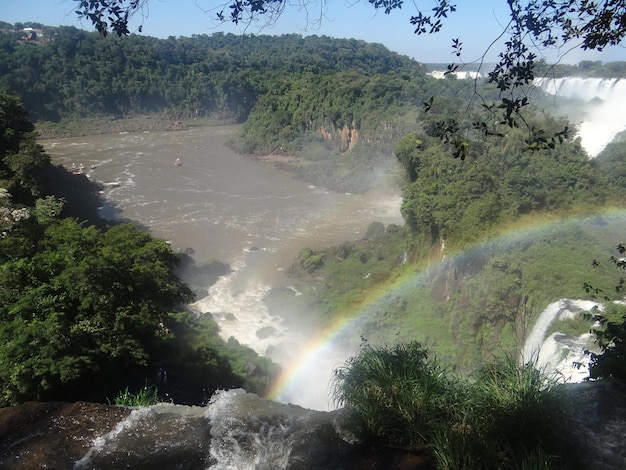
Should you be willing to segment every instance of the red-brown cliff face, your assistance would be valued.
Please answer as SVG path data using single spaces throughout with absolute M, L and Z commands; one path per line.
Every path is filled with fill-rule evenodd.
M 326 140 L 334 142 L 338 147 L 341 152 L 351 150 L 355 147 L 359 140 L 359 130 L 355 127 L 344 126 L 340 128 L 331 127 L 331 128 L 320 127 L 318 131 L 322 136 Z

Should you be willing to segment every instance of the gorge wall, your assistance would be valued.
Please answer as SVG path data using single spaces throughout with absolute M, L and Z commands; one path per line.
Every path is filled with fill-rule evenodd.
M 336 128 L 332 127 L 330 128 L 320 127 L 317 132 L 322 136 L 324 140 L 331 141 L 335 143 L 341 152 L 353 149 L 359 141 L 359 130 L 355 127 L 350 127 L 345 124 L 342 128 Z

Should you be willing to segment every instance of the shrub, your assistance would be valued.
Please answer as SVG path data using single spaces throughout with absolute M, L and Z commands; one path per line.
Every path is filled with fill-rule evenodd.
M 535 363 L 519 365 L 514 358 L 509 358 L 480 370 L 468 379 L 457 378 L 428 354 L 420 344 L 412 343 L 377 348 L 365 344 L 358 353 L 334 373 L 333 396 L 336 403 L 345 408 L 345 429 L 366 445 L 427 449 L 439 469 L 541 469 L 562 468 L 567 455 L 573 458 L 571 450 L 565 448 L 570 427 L 565 417 L 565 402 L 555 379 L 537 368 Z
M 607 301 L 617 298 L 617 302 L 608 303 L 605 313 L 593 312 L 584 317 L 590 319 L 598 323 L 599 327 L 591 329 L 597 344 L 600 348 L 600 354 L 590 353 L 590 378 L 608 377 L 626 379 L 626 307 L 623 301 L 626 290 L 626 276 L 620 275 L 613 288 L 613 292 L 609 293 L 585 282 L 585 290 L 595 296 L 600 295 Z M 626 245 L 622 243 L 616 247 L 616 254 L 610 257 L 609 263 L 622 270 L 626 270 Z M 596 268 L 601 266 L 595 260 L 593 264 Z
M 324 253 L 318 253 L 314 252 L 311 248 L 305 246 L 300 252 L 299 258 L 301 266 L 310 274 L 322 266 L 325 257 Z
M 472 446 L 476 452 L 475 460 L 483 468 L 563 468 L 558 455 L 563 453 L 562 445 L 568 430 L 564 396 L 560 391 L 556 375 L 549 375 L 537 367 L 536 361 L 520 365 L 514 357 L 508 357 L 501 361 L 485 367 L 476 373 L 468 387 L 468 397 L 464 411 L 465 421 L 471 430 Z M 530 462 L 543 462 L 548 466 L 536 466 Z M 529 462 L 527 466 L 519 465 L 525 461 Z

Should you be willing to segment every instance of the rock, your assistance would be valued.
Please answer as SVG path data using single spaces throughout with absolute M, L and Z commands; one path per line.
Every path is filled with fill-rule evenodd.
M 590 382 L 563 385 L 570 401 L 571 418 L 574 426 L 580 452 L 581 469 L 592 470 L 621 470 L 626 468 L 626 448 L 624 438 L 626 434 L 626 382 L 606 379 Z
M 0 468 L 7 470 L 14 469 L 26 470 L 47 468 L 54 469 L 71 469 L 76 461 L 82 457 L 92 446 L 95 439 L 110 432 L 116 424 L 130 414 L 130 410 L 125 408 L 82 402 L 71 403 L 55 402 L 43 403 L 29 402 L 20 406 L 0 408 Z
M 266 339 L 276 334 L 277 332 L 276 328 L 272 326 L 265 326 L 256 331 L 256 336 L 260 339 Z

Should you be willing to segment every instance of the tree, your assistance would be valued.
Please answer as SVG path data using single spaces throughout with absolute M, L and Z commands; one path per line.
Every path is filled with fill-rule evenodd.
M 36 143 L 33 124 L 28 120 L 26 109 L 17 98 L 0 91 L 0 182 L 11 194 L 15 202 L 32 202 L 32 198 L 44 194 L 44 171 L 50 162 L 49 158 L 43 151 L 43 147 Z
M 618 279 L 612 293 L 585 282 L 585 290 L 596 297 L 600 297 L 607 302 L 606 310 L 602 312 L 595 311 L 588 315 L 588 319 L 592 319 L 601 326 L 592 329 L 596 342 L 600 348 L 600 354 L 590 353 L 590 378 L 610 377 L 622 379 L 626 379 L 626 306 L 624 302 L 624 295 L 626 291 L 626 277 L 622 275 Z M 618 269 L 626 270 L 626 244 L 619 244 L 616 248 L 616 253 L 609 258 L 609 263 Z M 600 269 L 601 264 L 594 259 L 593 266 Z
M 137 372 L 148 365 L 148 361 L 166 331 L 168 314 L 193 298 L 191 292 L 173 273 L 176 256 L 164 241 L 154 239 L 146 232 L 131 224 L 120 224 L 104 232 L 91 227 L 84 227 L 72 219 L 62 219 L 49 224 L 26 253 L 15 253 L 2 239 L 0 277 L 2 306 L 0 310 L 0 361 L 3 365 L 0 375 L 0 404 L 5 405 L 31 399 L 77 399 L 85 396 L 95 398 L 92 394 L 109 392 L 133 379 Z
M 585 0 L 507 0 L 510 15 L 508 24 L 503 27 L 504 47 L 495 66 L 489 74 L 489 82 L 495 84 L 501 95 L 495 103 L 482 102 L 488 116 L 473 123 L 475 128 L 486 135 L 499 134 L 498 126 L 518 127 L 526 123 L 519 112 L 531 102 L 520 88 L 533 82 L 538 61 L 534 50 L 545 48 L 564 50 L 575 48 L 601 51 L 606 47 L 620 44 L 626 33 L 626 0 L 606 0 L 598 3 Z M 128 21 L 135 13 L 142 12 L 150 0 L 75 0 L 79 5 L 76 13 L 82 18 L 90 20 L 99 32 L 106 35 L 111 31 L 121 36 L 129 34 Z M 290 2 L 283 0 L 237 0 L 226 2 L 217 1 L 213 10 L 217 20 L 248 24 L 264 16 L 270 25 L 288 7 L 299 6 L 308 12 L 309 0 Z M 425 0 L 418 3 L 414 2 L 415 13 L 409 15 L 408 21 L 416 35 L 439 33 L 447 17 L 455 13 L 456 5 L 450 0 Z M 470 129 L 461 129 L 453 123 L 440 125 L 439 136 L 453 148 L 453 155 L 464 160 L 467 150 L 467 142 L 464 136 Z M 528 148 L 552 148 L 569 134 L 569 129 L 565 128 L 548 136 L 529 126 Z M 366 0 L 371 7 L 388 15 L 409 3 L 402 0 Z M 449 64 L 448 72 L 454 72 L 463 66 L 462 58 L 463 44 L 460 37 L 452 40 L 452 49 L 461 64 Z M 328 6 L 325 0 L 319 3 L 320 13 L 319 17 L 307 17 L 307 21 L 315 23 L 322 20 Z

